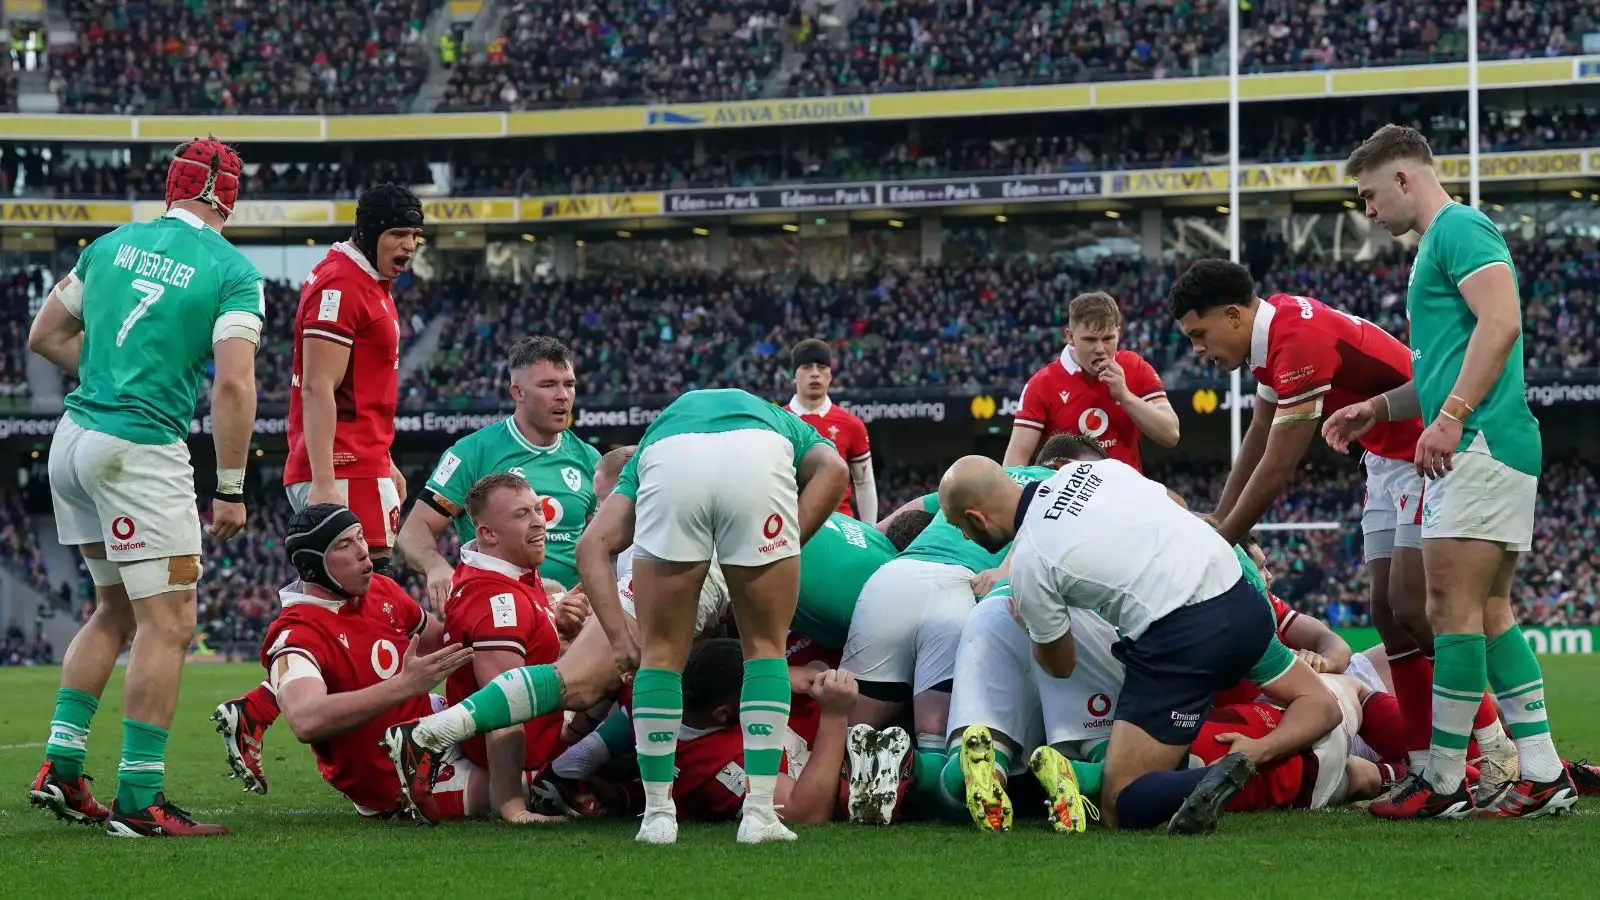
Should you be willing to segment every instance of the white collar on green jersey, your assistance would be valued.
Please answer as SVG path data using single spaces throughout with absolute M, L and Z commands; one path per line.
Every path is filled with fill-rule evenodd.
M 306 604 L 320 607 L 335 612 L 339 611 L 347 601 L 343 600 L 326 600 L 309 594 L 303 581 L 298 580 L 279 590 L 280 603 L 285 608 L 295 605 Z
M 548 454 L 557 451 L 561 446 L 565 432 L 559 433 L 551 445 L 544 447 L 535 444 L 525 436 L 517 425 L 514 414 L 505 419 L 506 427 L 517 442 L 530 452 L 537 454 Z
M 532 570 L 519 567 L 507 561 L 492 557 L 477 550 L 476 540 L 467 543 L 460 548 L 460 559 L 462 564 L 472 568 L 499 573 L 518 580 Z
M 188 211 L 180 208 L 173 208 L 168 210 L 164 215 L 165 218 L 172 218 L 185 223 L 196 229 L 206 229 L 208 226 L 196 216 Z
M 1265 366 L 1269 349 L 1269 338 L 1271 325 L 1276 311 L 1274 306 L 1267 299 L 1261 299 L 1257 305 L 1252 331 L 1249 355 L 1247 365 L 1252 368 L 1260 368 Z

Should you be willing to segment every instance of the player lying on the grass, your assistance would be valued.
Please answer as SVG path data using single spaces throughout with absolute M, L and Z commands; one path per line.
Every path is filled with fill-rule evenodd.
M 1281 641 L 1319 674 L 1345 672 L 1352 659 L 1352 650 L 1348 643 L 1322 620 L 1300 614 L 1271 592 L 1274 578 L 1261 544 L 1254 534 L 1246 535 L 1242 545 L 1261 576 L 1277 620 L 1277 628 Z
M 1263 764 L 1291 754 L 1323 737 L 1339 723 L 1339 707 L 1312 670 L 1279 643 L 1265 596 L 1248 582 L 1234 550 L 1203 522 L 1167 499 L 1166 490 L 1115 459 L 1078 462 L 1024 490 L 995 463 L 983 457 L 964 457 L 940 481 L 941 510 L 972 540 L 997 551 L 1018 538 L 1012 564 L 1012 589 L 1043 669 L 1056 677 L 1069 677 L 1077 664 L 1069 606 L 1094 610 L 1120 634 L 1118 655 L 1126 670 L 1121 700 L 1114 712 L 1102 793 L 1107 824 L 1146 829 L 1166 822 L 1171 833 L 1205 832 L 1213 828 L 1228 798 Z M 1217 691 L 1248 677 L 1286 707 L 1283 725 L 1267 738 L 1202 770 L 1175 771 Z
M 313 504 L 291 516 L 284 549 L 301 580 L 281 590 L 282 612 L 266 633 L 261 658 L 280 701 L 284 718 L 297 739 L 312 746 L 323 779 L 350 799 L 364 817 L 389 817 L 403 813 L 400 780 L 377 743 L 387 727 L 427 713 L 431 709 L 430 688 L 473 659 L 473 649 L 456 644 L 442 647 L 442 627 L 390 578 L 375 574 L 362 527 L 354 512 L 336 504 Z M 480 814 L 488 809 L 488 781 L 477 767 L 453 752 L 433 790 L 438 804 L 452 817 Z
M 1224 539 L 1241 542 L 1285 489 L 1323 420 L 1411 382 L 1411 349 L 1376 325 L 1307 297 L 1280 294 L 1259 298 L 1250 271 L 1234 262 L 1199 259 L 1173 285 L 1170 310 L 1199 354 L 1232 371 L 1247 365 L 1260 383 L 1250 424 L 1213 516 Z M 1422 559 L 1423 482 L 1413 463 L 1423 423 L 1416 416 L 1384 422 L 1360 436 L 1368 485 L 1361 520 L 1373 618 L 1396 672 L 1398 697 L 1406 712 L 1412 767 L 1427 760 L 1432 733 L 1433 634 L 1426 617 L 1427 584 Z M 1482 766 L 1485 789 L 1495 793 L 1517 777 L 1516 748 L 1498 727 L 1491 698 L 1483 696 L 1476 719 L 1485 725 Z

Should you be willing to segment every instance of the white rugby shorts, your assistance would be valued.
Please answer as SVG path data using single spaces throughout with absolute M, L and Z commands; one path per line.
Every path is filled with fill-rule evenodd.
M 1538 478 L 1508 466 L 1484 452 L 1469 450 L 1453 455 L 1453 468 L 1442 477 L 1428 483 L 1422 517 L 1422 538 L 1459 538 L 1503 543 L 1508 552 L 1526 552 L 1530 550 L 1535 518 Z
M 635 544 L 639 551 L 655 559 L 672 562 L 702 562 L 717 557 L 723 565 L 763 566 L 799 555 L 800 545 L 794 447 L 778 433 L 761 429 L 744 429 L 718 433 L 687 433 L 664 438 L 644 448 L 638 455 Z
M 139 444 L 79 426 L 69 415 L 63 415 L 50 444 L 48 472 L 59 542 L 66 547 L 104 543 L 107 560 L 119 563 L 200 555 L 201 529 L 189 451 L 183 442 L 160 445 Z
M 1420 550 L 1424 485 L 1423 479 L 1415 472 L 1414 462 L 1383 457 L 1367 452 L 1363 458 L 1367 484 L 1361 522 L 1364 541 L 1364 557 L 1366 561 L 1392 558 L 1394 546 Z
M 971 581 L 975 573 L 965 567 L 914 559 L 896 558 L 883 565 L 865 583 L 854 611 L 842 655 L 841 668 L 854 673 L 859 680 L 877 683 L 910 685 L 914 696 L 954 677 L 956 656 L 964 624 L 975 603 Z
M 1085 747 L 1109 737 L 1115 705 L 1123 681 L 1123 668 L 1110 651 L 1117 638 L 1113 628 L 1093 613 L 1077 609 L 1068 610 L 1077 651 L 1077 664 L 1071 678 L 1061 679 L 1048 675 L 1032 657 L 1032 643 L 1024 627 L 1012 618 L 1006 597 L 989 597 L 975 606 L 961 635 L 948 720 L 950 736 L 955 740 L 968 726 L 983 725 L 1016 741 L 1018 752 L 1011 762 L 1014 773 L 1026 768 L 1026 757 L 1039 745 L 1078 744 Z

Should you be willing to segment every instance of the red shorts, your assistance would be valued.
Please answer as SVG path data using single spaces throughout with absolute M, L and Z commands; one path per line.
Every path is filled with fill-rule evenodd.
M 337 479 L 335 483 L 347 506 L 359 519 L 369 548 L 388 549 L 393 547 L 400 523 L 400 500 L 398 490 L 391 478 Z M 309 481 L 285 486 L 291 505 L 296 510 L 302 509 L 307 505 L 310 489 Z
M 443 763 L 436 774 L 432 787 L 431 795 L 441 815 L 441 820 L 459 820 L 467 817 L 468 788 L 472 773 L 477 767 L 463 757 L 459 757 L 450 762 Z M 376 819 L 395 819 L 401 816 L 399 807 L 379 812 L 356 804 L 356 809 L 363 818 Z
M 1281 711 L 1267 703 L 1252 703 L 1214 708 L 1201 726 L 1199 736 L 1190 744 L 1190 752 L 1208 764 L 1215 763 L 1231 751 L 1230 746 L 1215 739 L 1221 734 L 1234 733 L 1257 739 L 1265 737 L 1276 728 L 1281 717 Z M 1229 801 L 1227 810 L 1241 812 L 1288 809 L 1304 803 L 1298 803 L 1304 779 L 1307 774 L 1304 753 L 1262 766 L 1240 792 Z

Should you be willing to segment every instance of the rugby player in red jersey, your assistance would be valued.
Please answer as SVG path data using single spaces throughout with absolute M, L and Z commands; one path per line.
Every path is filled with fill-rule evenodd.
M 1134 351 L 1118 349 L 1121 315 L 1114 298 L 1104 292 L 1077 295 L 1070 303 L 1068 314 L 1068 342 L 1058 358 L 1036 371 L 1024 387 L 1003 462 L 1006 467 L 1030 465 L 1041 442 L 1059 434 L 1077 434 L 1095 438 L 1113 458 L 1141 470 L 1141 438 L 1147 436 L 1161 446 L 1175 447 L 1180 434 L 1178 417 L 1170 405 L 1158 373 Z
M 483 477 L 466 492 L 465 508 L 475 528 L 475 539 L 462 546 L 452 588 L 443 610 L 445 638 L 475 650 L 473 665 L 456 670 L 446 683 L 446 699 L 454 705 L 502 675 L 520 679 L 519 667 L 556 663 L 562 650 L 554 615 L 537 570 L 545 555 L 546 528 L 539 497 L 521 476 L 503 471 Z M 489 771 L 491 809 L 508 822 L 534 822 L 546 819 L 529 811 L 523 793 L 523 773 L 540 770 L 562 750 L 563 713 L 556 711 L 462 742 L 462 753 L 472 763 Z
M 432 711 L 429 688 L 472 660 L 474 650 L 456 644 L 440 648 L 442 627 L 392 580 L 374 572 L 361 523 L 350 509 L 334 504 L 313 504 L 294 514 L 288 523 L 285 550 L 300 579 L 282 590 L 283 611 L 266 633 L 261 658 L 281 704 L 283 715 L 297 739 L 312 746 L 322 777 L 354 803 L 364 817 L 390 817 L 402 811 L 400 781 L 378 742 L 387 727 Z M 487 806 L 487 779 L 466 760 L 453 758 L 438 770 L 432 796 L 439 817 L 457 818 L 483 812 Z
M 293 509 L 319 503 L 337 503 L 350 509 L 361 520 L 377 572 L 385 573 L 398 528 L 405 487 L 403 479 L 390 457 L 397 397 L 400 321 L 390 291 L 391 281 L 405 271 L 417 247 L 424 220 L 421 203 L 408 189 L 387 183 L 361 193 L 350 240 L 336 243 L 304 282 L 294 326 L 294 350 L 288 422 L 289 453 L 283 479 Z M 280 713 L 269 683 L 265 682 L 242 697 L 222 703 L 211 716 L 224 740 L 231 770 L 250 791 L 266 794 L 267 784 L 260 760 L 264 732 Z
M 1170 297 L 1171 312 L 1198 354 L 1231 371 L 1247 364 L 1259 384 L 1251 421 L 1213 516 L 1224 539 L 1236 543 L 1243 539 L 1284 491 L 1324 417 L 1411 381 L 1411 350 L 1378 326 L 1307 297 L 1278 293 L 1262 300 L 1247 268 L 1223 259 L 1196 260 L 1175 282 Z M 1397 696 L 1404 712 L 1413 767 L 1426 762 L 1431 738 L 1432 634 L 1426 620 L 1426 587 L 1421 550 L 1422 482 L 1412 463 L 1423 423 L 1415 419 L 1382 423 L 1361 436 L 1368 484 L 1362 524 L 1374 622 L 1388 651 Z M 1517 775 L 1517 752 L 1495 715 L 1492 699 L 1486 695 L 1473 728 L 1481 752 L 1482 789 L 1497 791 Z
M 859 417 L 832 402 L 828 394 L 832 381 L 832 357 L 827 344 L 819 339 L 808 339 L 797 344 L 791 352 L 795 394 L 786 406 L 788 410 L 815 428 L 823 437 L 828 438 L 849 465 L 850 481 L 837 511 L 870 524 L 877 524 L 878 502 L 872 465 L 870 444 L 866 427 Z

